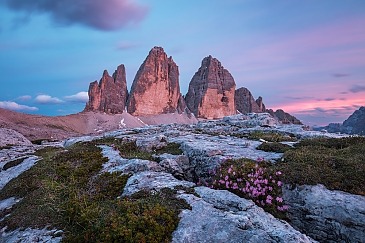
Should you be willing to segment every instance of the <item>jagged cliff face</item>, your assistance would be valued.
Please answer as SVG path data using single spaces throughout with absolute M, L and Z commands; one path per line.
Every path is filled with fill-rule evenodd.
M 119 65 L 112 78 L 105 69 L 101 79 L 99 83 L 95 81 L 90 84 L 88 92 L 89 96 L 89 102 L 86 104 L 85 111 L 99 111 L 111 114 L 123 113 L 125 107 L 128 94 L 126 80 L 126 74 L 124 65 Z
M 259 105 L 255 100 L 253 96 L 250 91 L 247 88 L 243 87 L 238 89 L 235 92 L 235 102 L 236 110 L 244 114 L 249 113 L 257 113 L 264 112 L 266 111 L 261 109 L 265 107 L 262 103 L 262 98 L 261 101 L 261 108 Z
M 204 58 L 200 67 L 193 77 L 189 85 L 189 89 L 185 99 L 188 108 L 194 113 L 196 117 L 210 119 L 222 118 L 222 117 L 236 114 L 235 103 L 234 99 L 235 95 L 235 89 L 236 85 L 232 76 L 221 64 L 217 59 L 209 56 Z
M 259 109 L 258 113 L 259 112 L 266 112 L 266 108 L 263 102 L 263 100 L 261 96 L 259 96 L 257 100 L 256 98 L 256 104 L 258 105 Z
M 151 115 L 176 112 L 178 107 L 180 97 L 179 76 L 179 72 L 178 67 L 171 57 L 168 58 L 162 47 L 154 47 L 149 53 L 149 54 L 139 69 L 133 82 L 128 102 L 127 108 L 129 113 L 136 116 Z M 184 104 L 180 104 L 182 107 Z
M 365 135 L 365 107 L 363 106 L 362 106 L 351 115 L 350 115 L 348 119 L 346 119 L 343 123 L 343 127 L 344 127 L 346 132 L 350 134 L 354 134 Z

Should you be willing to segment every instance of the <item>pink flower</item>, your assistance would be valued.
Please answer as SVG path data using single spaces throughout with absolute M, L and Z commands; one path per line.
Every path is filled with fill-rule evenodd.
M 223 180 L 219 180 L 220 185 L 221 184 L 225 184 L 225 181 Z
M 225 184 L 227 189 L 229 189 L 229 182 L 227 180 Z
M 230 167 L 228 170 L 229 175 L 232 171 L 232 168 Z
M 282 182 L 280 181 L 278 181 L 277 184 L 280 188 L 282 186 Z
M 283 199 L 280 197 L 276 197 L 276 201 L 281 203 L 282 201 L 283 203 Z
M 283 173 L 281 171 L 277 171 L 276 174 L 277 175 L 281 175 Z
M 227 181 L 229 177 L 228 176 L 227 174 L 225 177 L 225 181 Z

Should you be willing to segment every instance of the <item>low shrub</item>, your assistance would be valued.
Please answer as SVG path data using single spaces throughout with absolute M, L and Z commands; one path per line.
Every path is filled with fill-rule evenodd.
M 266 152 L 270 152 L 283 153 L 288 150 L 291 149 L 291 146 L 277 142 L 265 142 L 261 144 L 255 149 L 261 150 Z
M 163 147 L 164 148 L 158 149 L 156 150 L 156 154 L 161 154 L 166 153 L 174 155 L 180 155 L 184 152 L 180 149 L 181 145 L 177 143 L 167 143 L 167 146 Z
M 321 184 L 325 185 L 328 189 L 345 191 L 354 194 L 365 195 L 365 156 L 365 137 L 349 137 L 340 139 L 328 138 L 323 138 L 303 140 L 295 148 L 285 152 L 283 158 L 283 162 L 279 162 L 273 166 L 283 172 L 283 179 L 285 183 L 292 184 L 300 184 L 298 185 L 308 184 L 312 185 Z

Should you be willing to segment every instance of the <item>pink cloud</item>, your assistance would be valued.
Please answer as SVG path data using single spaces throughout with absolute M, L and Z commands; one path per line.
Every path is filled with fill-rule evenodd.
M 252 80 L 269 80 L 281 78 L 286 78 L 295 75 L 312 73 L 321 71 L 325 71 L 338 73 L 354 67 L 363 67 L 365 64 L 365 33 L 364 29 L 365 23 L 365 17 L 361 17 L 342 21 L 334 22 L 307 30 L 299 30 L 295 33 L 291 32 L 284 35 L 266 36 L 258 36 L 257 38 L 267 39 L 270 44 L 258 45 L 254 45 L 244 52 L 244 56 L 238 55 L 230 62 L 234 65 L 232 71 L 242 74 L 245 79 Z

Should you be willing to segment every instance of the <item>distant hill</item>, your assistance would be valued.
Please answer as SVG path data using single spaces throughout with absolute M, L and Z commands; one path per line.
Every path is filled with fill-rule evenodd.
M 362 106 L 346 119 L 342 124 L 340 123 L 332 123 L 324 127 L 316 128 L 316 130 L 326 129 L 329 132 L 334 132 L 332 133 L 339 132 L 348 134 L 352 134 L 365 135 L 365 106 Z

